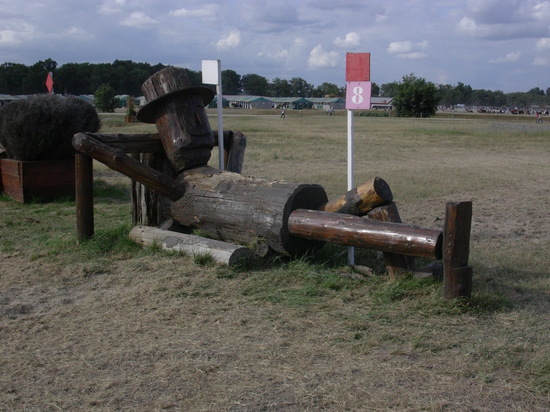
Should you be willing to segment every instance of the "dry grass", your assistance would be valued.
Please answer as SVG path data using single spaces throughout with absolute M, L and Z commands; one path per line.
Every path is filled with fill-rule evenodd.
M 543 411 L 549 409 L 550 365 L 549 197 L 550 153 L 550 128 L 508 118 L 499 121 L 490 118 L 417 120 L 361 117 L 356 119 L 356 179 L 358 183 L 378 175 L 390 184 L 404 221 L 439 228 L 447 200 L 473 200 L 474 210 L 471 257 L 474 268 L 474 295 L 470 303 L 442 301 L 440 284 L 412 279 L 389 282 L 377 254 L 359 251 L 358 261 L 375 269 L 373 275 L 349 276 L 338 247 L 325 247 L 318 256 L 290 261 L 259 262 L 237 270 L 211 265 L 209 260 L 142 250 L 125 239 L 130 226 L 127 180 L 99 165 L 96 171 L 96 238 L 82 246 L 75 245 L 74 202 L 21 205 L 0 197 L 0 410 L 51 411 L 59 410 L 306 411 Z M 274 115 L 247 116 L 231 111 L 224 120 L 227 129 L 240 130 L 249 137 L 244 173 L 255 176 L 323 184 L 331 198 L 346 190 L 346 117 L 288 113 L 285 121 Z M 149 125 L 122 126 L 114 117 L 103 122 L 108 131 L 153 131 Z

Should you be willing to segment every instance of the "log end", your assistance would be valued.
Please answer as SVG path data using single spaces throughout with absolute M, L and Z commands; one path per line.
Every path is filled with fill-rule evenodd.
M 327 203 L 328 199 L 326 192 L 322 186 L 315 184 L 300 184 L 296 189 L 285 206 L 283 221 L 283 226 L 280 235 L 282 245 L 287 254 L 293 256 L 307 253 L 313 250 L 317 250 L 324 245 L 324 241 L 310 240 L 290 235 L 288 226 L 288 222 L 291 212 L 297 209 L 317 209 L 322 205 Z
M 387 182 L 383 179 L 377 176 L 374 180 L 373 186 L 375 191 L 381 199 L 385 201 L 386 202 L 391 202 L 393 199 L 393 195 L 391 190 Z

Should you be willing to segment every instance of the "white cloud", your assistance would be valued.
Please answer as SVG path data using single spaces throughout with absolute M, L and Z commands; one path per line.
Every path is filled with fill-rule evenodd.
M 121 24 L 125 26 L 140 28 L 144 28 L 158 23 L 158 21 L 148 16 L 142 12 L 133 12 L 126 18 L 121 21 Z
M 220 50 L 223 50 L 237 47 L 241 42 L 241 33 L 237 30 L 232 30 L 226 37 L 221 39 L 216 43 L 216 47 Z
M 33 39 L 37 37 L 36 27 L 22 22 L 18 22 L 15 24 L 9 26 L 13 27 L 0 30 L 0 46 L 17 46 L 23 43 Z
M 472 36 L 475 36 L 478 31 L 478 28 L 476 23 L 474 19 L 466 16 L 462 18 L 458 24 L 457 29 L 458 32 L 464 34 Z
M 469 0 L 463 16 L 456 26 L 456 32 L 478 38 L 503 39 L 532 38 L 547 35 L 549 27 L 550 15 L 550 1 L 532 0 Z
M 334 67 L 338 65 L 339 55 L 336 51 L 325 51 L 322 45 L 316 45 L 311 51 L 309 55 L 308 62 L 308 66 L 312 68 Z
M 17 37 L 19 33 L 13 30 L 0 30 L 0 45 L 5 46 L 15 46 L 21 43 L 21 39 Z
M 519 60 L 521 56 L 521 52 L 511 52 L 502 57 L 490 60 L 489 62 L 492 63 L 504 63 L 515 62 Z
M 401 42 L 391 42 L 388 47 L 388 53 L 392 54 L 403 53 L 407 53 L 411 51 L 413 45 L 411 41 L 405 41 Z
M 537 41 L 536 48 L 538 50 L 550 50 L 550 38 L 542 38 Z
M 98 8 L 99 13 L 108 15 L 110 14 L 114 14 L 119 12 L 123 9 L 126 4 L 126 0 L 106 0 L 102 2 L 102 3 Z
M 202 7 L 194 9 L 181 8 L 176 10 L 171 11 L 170 14 L 176 17 L 184 17 L 191 18 L 195 17 L 204 18 L 208 18 L 217 17 L 219 10 L 219 5 L 215 4 L 204 4 Z
M 533 60 L 531 64 L 534 66 L 543 66 L 550 65 L 550 58 L 549 58 L 542 56 L 536 56 Z
M 334 44 L 339 47 L 344 48 L 351 47 L 355 47 L 359 45 L 361 39 L 359 34 L 355 32 L 351 32 L 346 34 L 345 38 L 341 39 L 343 38 L 338 37 L 334 40 Z
M 94 38 L 94 36 L 90 34 L 83 29 L 83 28 L 71 26 L 66 29 L 61 33 L 61 37 L 66 37 L 70 38 L 74 40 L 90 40 Z
M 428 42 L 426 41 L 415 43 L 408 41 L 404 41 L 400 42 L 392 42 L 388 45 L 387 52 L 394 55 L 399 58 L 406 59 L 420 59 L 428 57 L 428 53 L 426 51 L 428 47 Z

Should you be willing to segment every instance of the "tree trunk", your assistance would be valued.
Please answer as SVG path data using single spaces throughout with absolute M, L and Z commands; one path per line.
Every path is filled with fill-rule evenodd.
M 186 194 L 171 204 L 171 216 L 178 222 L 185 226 L 196 228 L 215 239 L 244 244 L 252 248 L 259 254 L 266 254 L 268 248 L 285 255 L 294 255 L 320 247 L 322 243 L 315 240 L 300 239 L 290 235 L 287 224 L 290 213 L 299 208 L 316 209 L 327 201 L 327 195 L 320 185 L 292 183 L 279 181 L 267 181 L 206 167 L 188 170 L 180 175 L 179 180 L 186 185 Z

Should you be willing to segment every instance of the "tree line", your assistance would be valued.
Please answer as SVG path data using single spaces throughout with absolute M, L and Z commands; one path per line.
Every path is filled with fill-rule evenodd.
M 136 96 L 142 95 L 141 84 L 151 75 L 167 66 L 160 63 L 154 65 L 126 60 L 116 60 L 112 63 L 67 63 L 58 67 L 57 62 L 49 58 L 29 66 L 16 63 L 4 63 L 0 65 L 0 94 L 20 95 L 46 93 L 45 81 L 48 71 L 53 74 L 55 92 L 68 95 L 94 94 L 100 86 L 108 85 L 116 94 L 126 94 Z M 227 95 L 253 95 L 279 97 L 333 97 L 345 95 L 345 87 L 326 82 L 316 87 L 300 77 L 288 79 L 275 78 L 270 81 L 263 76 L 256 74 L 241 75 L 233 70 L 222 70 L 223 93 Z M 526 92 L 508 93 L 474 88 L 460 82 L 456 85 L 443 84 L 437 85 L 429 82 L 430 93 L 436 93 L 432 100 L 436 101 L 438 105 L 451 107 L 461 103 L 467 106 L 503 107 L 528 107 L 532 105 L 546 106 L 550 105 L 550 86 L 546 90 L 536 87 Z M 399 88 L 406 86 L 408 77 L 415 75 L 404 76 L 402 81 L 383 84 L 372 83 L 372 96 L 397 97 Z M 186 69 L 192 84 L 198 85 L 202 83 L 202 72 Z

